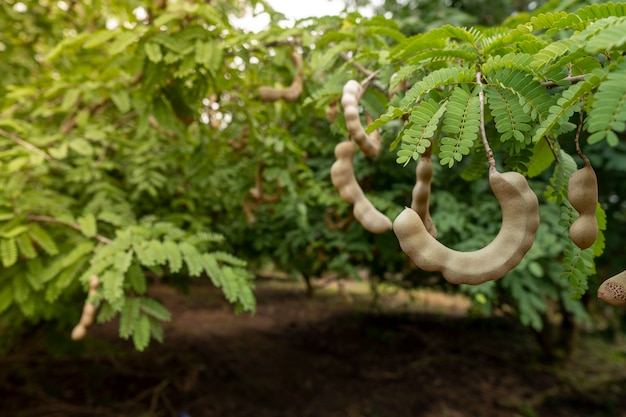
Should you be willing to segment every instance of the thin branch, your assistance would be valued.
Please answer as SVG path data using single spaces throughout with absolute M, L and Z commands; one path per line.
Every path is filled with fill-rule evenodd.
M 77 224 L 66 222 L 49 216 L 41 215 L 28 215 L 26 218 L 31 221 L 44 222 L 59 224 L 69 227 L 78 231 L 82 233 L 83 231 L 81 227 Z M 95 234 L 94 237 L 96 239 L 101 243 L 108 244 L 112 242 L 112 240 L 106 237 L 99 234 Z
M 585 101 L 583 96 L 580 102 L 582 102 L 581 109 L 579 115 L 579 123 L 574 141 L 575 141 L 576 150 L 578 154 L 587 167 L 590 164 L 589 159 L 585 156 L 580 147 L 579 139 L 581 134 L 584 120 L 584 103 Z
M 27 142 L 13 134 L 2 129 L 0 129 L 0 135 L 12 141 L 34 153 L 35 153 L 41 156 L 45 159 L 50 162 L 55 160 L 43 150 L 28 142 Z
M 343 51 L 339 53 L 340 57 L 346 61 L 346 62 L 350 63 L 360 72 L 367 76 L 371 76 L 373 72 L 374 71 L 372 71 L 368 69 L 358 62 L 352 60 L 352 59 L 347 53 Z
M 361 84 L 364 88 L 375 78 L 377 78 L 380 72 L 380 70 L 376 70 L 378 71 L 372 72 L 362 81 L 361 80 Z
M 481 80 L 482 76 L 482 72 L 478 71 L 476 77 L 477 84 L 481 87 L 479 91 L 480 111 L 480 129 L 482 140 L 485 150 L 489 165 L 489 171 L 495 171 L 496 167 L 494 155 L 492 150 L 488 142 L 485 129 L 485 109 L 484 111 L 485 103 L 483 85 Z
M 586 74 L 582 74 L 582 75 L 573 76 L 569 76 L 562 79 L 561 81 L 567 81 L 572 83 L 573 84 L 583 81 L 586 76 Z M 541 85 L 546 87 L 548 88 L 552 88 L 560 85 L 555 82 L 551 81 L 545 81 L 540 83 Z

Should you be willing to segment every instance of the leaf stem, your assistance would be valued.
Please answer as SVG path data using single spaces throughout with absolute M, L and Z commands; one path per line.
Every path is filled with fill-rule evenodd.
M 487 139 L 485 128 L 485 109 L 484 111 L 485 102 L 483 89 L 483 85 L 481 80 L 482 76 L 482 72 L 478 71 L 476 75 L 476 79 L 477 83 L 480 87 L 479 93 L 480 109 L 480 131 L 482 140 L 485 150 L 489 165 L 489 171 L 491 172 L 496 170 L 495 158 L 492 150 Z
M 579 113 L 579 123 L 577 129 L 576 135 L 574 140 L 576 149 L 576 151 L 587 167 L 590 164 L 589 159 L 585 156 L 580 147 L 579 139 L 580 137 L 584 120 L 584 103 L 585 101 L 583 96 L 581 99 L 581 109 Z

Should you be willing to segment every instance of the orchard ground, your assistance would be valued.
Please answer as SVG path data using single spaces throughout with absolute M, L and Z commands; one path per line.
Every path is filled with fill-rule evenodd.
M 557 362 L 546 361 L 531 335 L 512 320 L 500 319 L 480 319 L 467 316 L 468 301 L 436 293 L 383 292 L 374 306 L 366 283 L 347 283 L 343 297 L 333 282 L 308 299 L 301 282 L 262 279 L 257 282 L 258 309 L 255 315 L 235 315 L 218 290 L 198 282 L 184 296 L 165 286 L 154 286 L 150 292 L 172 310 L 174 320 L 166 325 L 164 344 L 153 343 L 144 353 L 134 352 L 130 343 L 117 339 L 117 323 L 91 327 L 86 341 L 44 349 L 47 340 L 56 340 L 51 329 L 42 327 L 0 360 L 0 415 L 5 416 L 232 417 L 389 417 L 626 416 L 626 348 L 623 340 L 609 343 L 594 335 L 582 334 L 570 359 Z

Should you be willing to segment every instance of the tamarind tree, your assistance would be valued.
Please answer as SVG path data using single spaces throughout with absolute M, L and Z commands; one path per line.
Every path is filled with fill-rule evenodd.
M 605 251 L 624 250 L 610 235 L 624 217 L 615 188 L 603 188 L 602 178 L 623 172 L 626 88 L 626 3 L 547 2 L 538 9 L 517 13 L 495 26 L 462 27 L 445 24 L 414 30 L 380 14 L 369 19 L 355 12 L 302 20 L 284 29 L 282 18 L 265 1 L 153 2 L 107 0 L 101 3 L 9 1 L 0 5 L 0 21 L 5 37 L 0 42 L 0 227 L 0 326 L 19 329 L 22 324 L 54 320 L 66 328 L 89 323 L 89 311 L 97 324 L 119 317 L 119 336 L 132 339 L 137 349 L 144 349 L 152 338 L 160 341 L 169 312 L 148 293 L 155 279 L 185 289 L 194 277 L 207 277 L 239 311 L 254 311 L 253 274 L 267 264 L 307 279 L 328 272 L 356 276 L 356 267 L 365 267 L 381 281 L 401 274 L 409 285 L 435 285 L 467 292 L 481 312 L 511 311 L 525 324 L 540 332 L 554 303 L 571 319 L 589 323 L 583 297 L 614 271 L 596 262 Z M 487 245 L 497 234 L 502 220 L 503 238 L 519 238 L 520 246 L 493 245 L 486 255 L 464 261 L 459 274 L 496 268 L 494 279 L 479 285 L 451 286 L 423 262 L 449 263 L 448 251 L 470 252 Z M 424 222 L 426 241 L 449 248 L 428 253 L 415 269 L 409 261 L 390 225 L 413 200 L 416 221 Z M 503 185 L 489 187 L 489 176 L 497 169 L 522 178 L 523 186 L 513 185 L 527 206 L 540 220 L 539 226 L 523 221 L 525 214 Z M 234 26 L 230 19 L 247 9 L 270 14 L 270 27 L 255 34 Z M 569 196 L 568 183 L 581 158 L 599 174 L 600 190 L 589 184 Z M 510 248 L 517 260 L 500 271 L 493 263 Z M 373 212 L 383 224 L 371 232 L 364 227 Z M 370 144 L 370 151 L 357 150 L 350 140 Z

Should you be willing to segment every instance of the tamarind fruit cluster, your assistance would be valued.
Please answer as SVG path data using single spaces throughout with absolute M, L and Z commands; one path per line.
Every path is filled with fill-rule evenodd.
M 378 211 L 366 197 L 358 183 L 354 174 L 353 161 L 355 150 L 355 144 L 351 141 L 343 141 L 336 145 L 334 152 L 336 159 L 331 168 L 331 179 L 333 184 L 338 190 L 343 201 L 349 204 L 353 205 L 353 215 L 363 226 L 367 230 L 373 233 L 382 233 L 392 229 L 392 223 L 390 219 L 382 213 Z
M 290 86 L 285 88 L 278 88 L 267 86 L 260 86 L 258 89 L 259 98 L 264 102 L 274 102 L 281 99 L 287 102 L 295 102 L 301 96 L 303 89 L 303 71 L 302 67 L 303 65 L 301 56 L 295 52 L 292 55 L 292 60 L 297 71 L 297 73 Z
M 429 202 L 431 190 L 431 183 L 433 175 L 433 166 L 431 156 L 432 148 L 430 145 L 421 156 L 416 167 L 416 182 L 412 191 L 412 202 L 411 207 L 421 218 L 427 231 L 435 238 L 437 237 L 437 230 L 430 216 Z
M 621 306 L 626 305 L 626 270 L 609 278 L 602 283 L 598 289 L 597 295 L 599 299 L 612 306 Z
M 490 186 L 502 210 L 502 225 L 498 234 L 492 242 L 482 249 L 471 252 L 461 252 L 448 248 L 436 240 L 426 228 L 420 215 L 413 209 L 405 208 L 397 217 L 393 223 L 393 230 L 399 241 L 401 248 L 413 261 L 420 268 L 427 271 L 440 271 L 447 281 L 454 284 L 467 284 L 474 285 L 501 278 L 508 272 L 519 264 L 532 245 L 539 225 L 538 200 L 523 175 L 515 172 L 499 173 L 494 166 L 490 166 L 489 175 Z
M 571 240 L 581 249 L 585 249 L 591 247 L 596 240 L 598 235 L 598 224 L 595 216 L 598 200 L 598 187 L 596 175 L 588 159 L 585 158 L 585 166 L 579 169 L 570 176 L 568 183 L 568 199 L 573 208 L 579 213 L 579 217 L 574 221 L 570 228 L 569 233 Z
M 89 298 L 95 295 L 100 282 L 98 276 L 94 275 L 90 278 L 88 297 L 87 301 L 85 302 L 79 322 L 72 330 L 71 335 L 72 340 L 79 340 L 85 337 L 88 327 L 92 325 L 94 321 L 96 308 L 94 304 L 88 300 Z
M 363 87 L 357 80 L 349 80 L 343 87 L 341 102 L 348 132 L 365 155 L 369 157 L 375 157 L 379 152 L 381 148 L 381 143 L 380 136 L 377 131 L 369 135 L 366 132 L 360 121 L 359 101 L 364 91 Z

